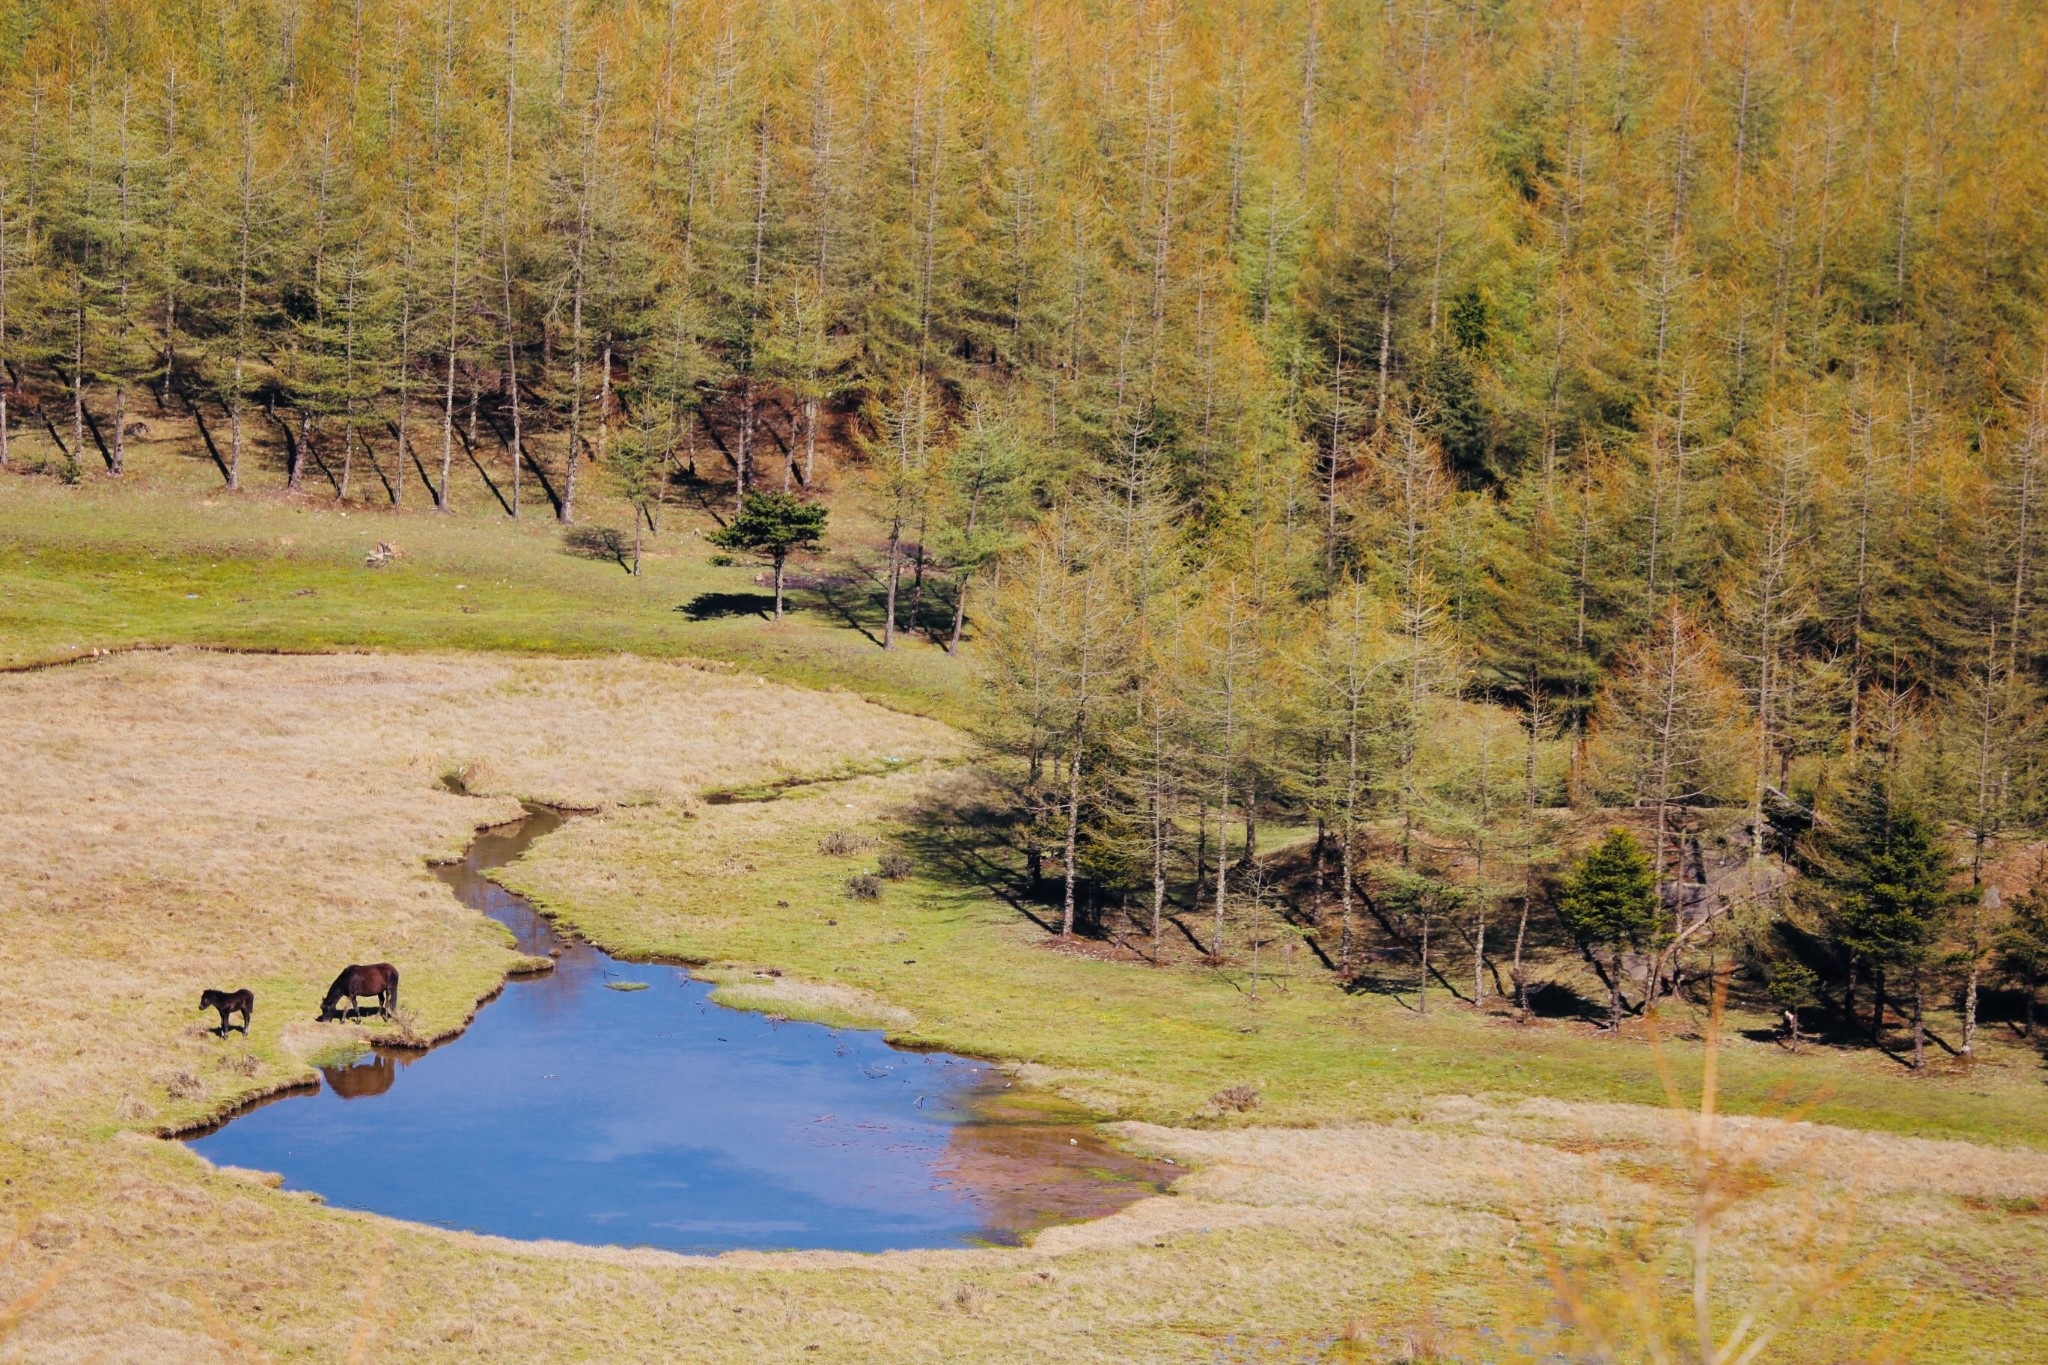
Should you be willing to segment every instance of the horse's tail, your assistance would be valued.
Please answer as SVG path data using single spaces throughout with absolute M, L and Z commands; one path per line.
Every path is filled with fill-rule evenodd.
M 389 986 L 389 1002 L 385 1011 L 387 1016 L 397 1007 L 399 995 L 399 973 L 394 966 L 390 971 Z

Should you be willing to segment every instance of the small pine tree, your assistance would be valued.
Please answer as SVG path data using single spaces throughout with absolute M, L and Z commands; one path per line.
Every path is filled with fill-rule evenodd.
M 722 548 L 747 551 L 767 556 L 772 561 L 774 577 L 774 620 L 781 621 L 783 613 L 785 561 L 792 550 L 812 546 L 824 535 L 828 514 L 825 508 L 780 491 L 747 493 L 737 517 L 710 537 L 712 543 Z
M 1768 968 L 1767 989 L 1770 998 L 1781 1008 L 1791 1049 L 1798 1053 L 1803 1043 L 1800 1009 L 1815 1003 L 1820 980 L 1813 971 L 1798 961 L 1787 958 L 1774 963 Z
M 1610 952 L 1610 1019 L 1618 1035 L 1622 1003 L 1621 953 L 1624 948 L 1640 949 L 1658 925 L 1656 877 L 1646 852 L 1632 833 L 1617 828 L 1576 863 L 1559 896 L 1558 911 L 1569 931 L 1585 944 L 1604 947 Z
M 1954 888 L 1957 864 L 1935 826 L 1906 794 L 1882 760 L 1867 760 L 1850 776 L 1842 795 L 1817 828 L 1811 858 L 1828 901 L 1829 919 L 1837 943 L 1853 958 L 1881 970 L 1904 973 L 1912 995 L 1914 1069 L 1924 1066 L 1924 994 L 1943 928 L 1963 897 Z

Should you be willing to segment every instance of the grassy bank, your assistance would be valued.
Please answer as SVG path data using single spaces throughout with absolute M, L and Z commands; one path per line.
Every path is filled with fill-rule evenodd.
M 1666 1071 L 1685 1086 L 1698 1084 L 1702 1011 L 1667 1011 L 1658 1048 L 1641 1027 L 1619 1042 L 1575 1021 L 1518 1024 L 1504 1007 L 1480 1012 L 1444 999 L 1420 1014 L 1412 992 L 1343 992 L 1294 928 L 1269 919 L 1255 981 L 1249 952 L 1239 947 L 1226 967 L 1106 960 L 1097 944 L 1063 945 L 1045 931 L 1050 909 L 1006 900 L 968 879 L 996 857 L 948 793 L 970 777 L 909 772 L 799 790 L 767 803 L 708 807 L 686 822 L 655 805 L 568 826 L 504 875 L 556 914 L 616 951 L 781 969 L 797 980 L 830 983 L 895 1009 L 906 1041 L 1028 1062 L 1108 1113 L 1163 1124 L 1226 1122 L 1210 1099 L 1233 1085 L 1258 1091 L 1258 1110 L 1226 1121 L 1292 1124 L 1401 1120 L 1430 1098 L 1453 1094 L 1664 1104 Z M 2034 1049 L 1985 1029 L 1983 1061 L 1973 1070 L 1917 1079 L 1874 1049 L 1815 1047 L 1797 1056 L 1777 1044 L 1770 1016 L 1736 1013 L 1721 1055 L 1722 1103 L 1736 1112 L 1789 1114 L 1874 1131 L 2048 1148 L 2048 1096 Z M 890 848 L 915 850 L 917 874 L 888 883 L 877 901 L 850 896 L 846 883 Z M 825 852 L 827 835 L 851 833 L 857 852 Z
M 716 660 L 810 688 L 843 688 L 912 712 L 960 720 L 968 683 L 960 662 L 925 643 L 880 651 L 867 593 L 849 587 L 832 599 L 798 592 L 792 616 L 777 628 L 762 620 L 768 601 L 748 564 L 716 565 L 700 531 L 715 525 L 708 515 L 673 508 L 634 579 L 616 559 L 573 550 L 543 508 L 523 521 L 355 506 L 347 512 L 315 500 L 198 491 L 176 481 L 117 488 L 102 483 L 70 488 L 39 477 L 0 476 L 0 666 L 27 664 L 134 644 L 199 644 L 276 650 L 467 650 L 562 656 L 614 654 Z M 380 568 L 365 567 L 380 542 L 399 552 Z M 858 518 L 841 543 L 857 552 Z

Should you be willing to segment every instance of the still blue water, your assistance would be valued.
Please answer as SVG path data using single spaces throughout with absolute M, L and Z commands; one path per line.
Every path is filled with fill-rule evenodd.
M 832 1248 L 866 1251 L 1012 1240 L 1017 1232 L 1061 1216 L 1100 1212 L 1159 1187 L 1137 1164 L 1099 1145 L 1086 1128 L 989 1122 L 967 1107 L 1003 1082 L 980 1061 L 891 1049 L 878 1034 L 786 1022 L 709 1003 L 710 986 L 671 966 L 627 963 L 556 933 L 524 900 L 483 878 L 561 818 L 538 810 L 525 823 L 481 834 L 464 862 L 440 870 L 462 899 L 508 925 L 528 953 L 560 952 L 552 974 L 510 983 L 457 1040 L 426 1053 L 374 1052 L 352 1067 L 327 1069 L 319 1092 L 272 1099 L 190 1143 L 211 1162 L 283 1173 L 286 1187 L 318 1191 L 330 1204 L 492 1234 L 709 1252 L 743 1248 Z

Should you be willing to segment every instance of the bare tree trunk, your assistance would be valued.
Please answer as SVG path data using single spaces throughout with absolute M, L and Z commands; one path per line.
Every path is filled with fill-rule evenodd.
M 901 567 L 901 514 L 899 510 L 892 520 L 888 548 L 884 635 L 881 647 L 886 650 L 894 647 L 897 619 L 897 599 Z
M 1912 1069 L 1917 1072 L 1925 1070 L 1925 1033 L 1923 1017 L 1924 1004 L 1921 971 L 1917 966 L 1912 975 Z
M 9 360 L 7 352 L 8 259 L 7 254 L 7 222 L 4 199 L 0 199 L 0 470 L 7 467 L 9 458 L 8 413 L 8 396 L 9 384 L 6 373 Z
M 505 99 L 505 174 L 504 197 L 501 207 L 501 280 L 506 352 L 506 394 L 510 406 L 512 475 L 512 518 L 519 519 L 522 510 L 523 436 L 519 388 L 516 316 L 514 310 L 512 265 L 510 258 L 510 202 L 514 171 L 513 163 L 516 134 L 516 48 L 517 0 L 507 0 L 507 65 Z
M 1169 846 L 1168 794 L 1165 761 L 1165 724 L 1159 696 L 1153 696 L 1152 732 L 1153 768 L 1151 797 L 1152 837 L 1152 901 L 1150 930 L 1152 959 L 1156 964 L 1160 959 L 1162 922 L 1167 889 L 1166 863 Z
M 1060 937 L 1071 938 L 1074 929 L 1076 905 L 1077 856 L 1081 761 L 1081 722 L 1077 716 L 1072 752 L 1069 758 L 1069 785 L 1064 850 L 1064 891 Z
M 957 655 L 961 642 L 964 624 L 966 596 L 971 575 L 964 570 L 957 576 L 955 609 L 947 649 L 947 653 Z
M 1483 1009 L 1485 996 L 1486 935 L 1488 926 L 1489 895 L 1485 878 L 1485 838 L 1490 817 L 1490 732 L 1482 729 L 1480 753 L 1480 821 L 1474 843 L 1475 865 L 1473 889 L 1476 907 L 1476 924 L 1474 940 L 1474 1006 Z
M 351 485 L 353 452 L 356 440 L 355 419 L 357 401 L 355 364 L 356 292 L 359 270 L 359 257 L 351 255 L 345 297 L 346 316 L 344 339 L 344 444 L 342 476 L 337 496 L 340 501 L 347 502 Z
M 131 206 L 129 131 L 129 88 L 124 82 L 119 129 L 120 158 L 118 192 L 120 206 L 117 245 L 119 259 L 118 316 L 116 327 L 116 355 L 123 358 L 116 365 L 113 426 L 113 446 L 110 471 L 117 479 L 125 474 L 126 396 L 128 385 L 125 351 L 130 324 L 130 294 L 128 240 Z
M 928 511 L 928 503 L 920 507 L 917 537 L 913 545 L 912 560 L 913 580 L 908 608 L 908 629 L 914 635 L 918 632 L 921 609 L 921 601 L 926 561 L 925 551 Z
M 78 295 L 74 312 L 74 344 L 72 360 L 72 428 L 73 440 L 68 455 L 67 476 L 74 479 L 79 476 L 85 430 L 85 414 L 83 392 L 84 362 L 84 340 L 86 327 L 85 276 L 81 266 L 78 275 Z
M 414 250 L 415 238 L 412 204 L 411 169 L 407 166 L 403 185 L 402 240 L 400 278 L 399 359 L 397 378 L 397 413 L 394 432 L 397 447 L 391 504 L 402 507 L 405 484 L 405 471 L 410 452 L 408 441 L 411 379 L 411 336 Z
M 590 229 L 592 185 L 602 92 L 603 71 L 601 62 L 586 119 L 586 135 L 576 206 L 576 233 L 572 254 L 572 339 L 571 419 L 562 495 L 557 518 L 563 525 L 573 522 L 575 483 L 580 460 L 583 389 L 584 312 L 587 290 L 586 259 Z
M 1420 974 L 1418 982 L 1418 1013 L 1426 1015 L 1428 1008 L 1428 984 L 1430 968 L 1430 945 L 1433 914 L 1425 907 L 1421 917 L 1421 931 L 1419 952 Z
M 436 499 L 437 511 L 450 511 L 450 490 L 454 433 L 455 381 L 459 336 L 460 277 L 461 244 L 460 237 L 460 191 L 458 186 L 451 201 L 449 322 L 445 372 L 443 438 L 441 480 Z
M 1515 988 L 1518 1017 L 1525 1022 L 1528 1015 L 1528 996 L 1524 963 L 1524 954 L 1529 916 L 1535 893 L 1535 854 L 1537 831 L 1536 765 L 1542 717 L 1542 695 L 1533 666 L 1528 677 L 1528 713 L 1526 719 L 1527 740 L 1524 758 L 1524 820 L 1523 889 L 1519 911 L 1511 979 Z
M 1240 628 L 1235 597 L 1230 600 L 1226 629 L 1224 668 L 1225 712 L 1220 754 L 1218 821 L 1217 872 L 1214 903 L 1214 927 L 1211 948 L 1212 956 L 1222 954 L 1228 890 L 1228 870 L 1227 833 L 1235 742 L 1237 686 L 1237 632 Z

